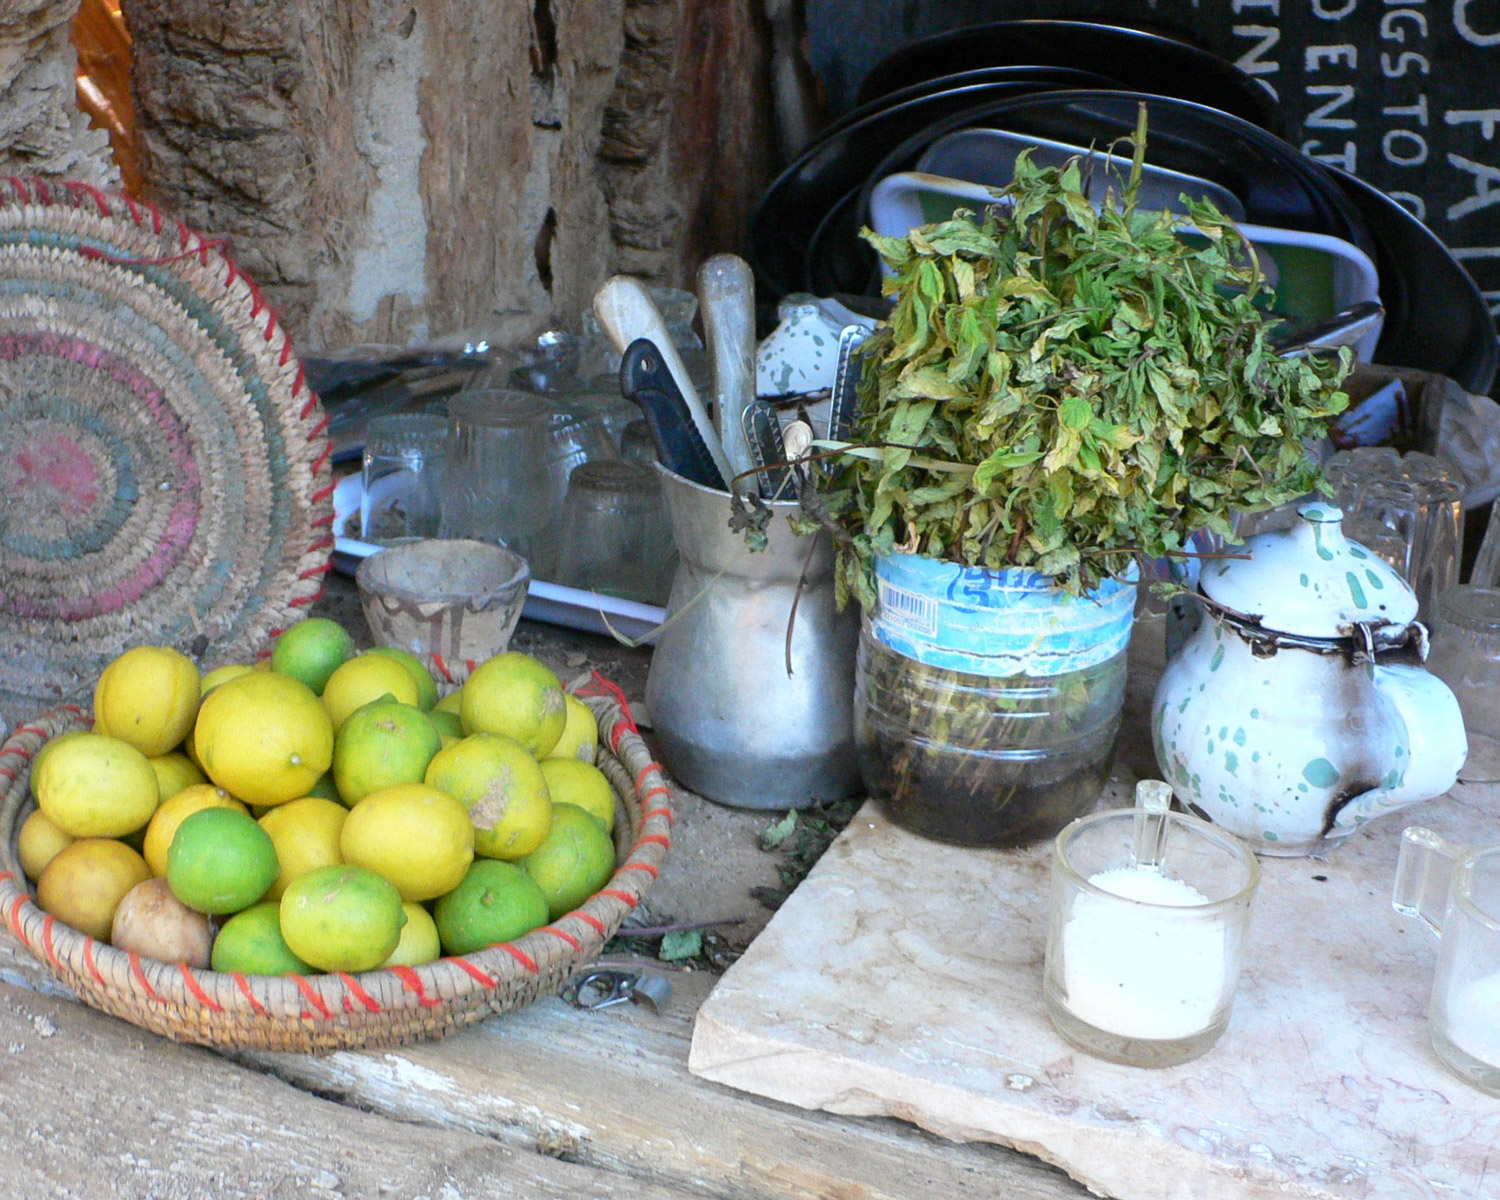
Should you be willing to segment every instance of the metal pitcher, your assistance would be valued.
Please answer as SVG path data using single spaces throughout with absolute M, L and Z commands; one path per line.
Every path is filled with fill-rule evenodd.
M 667 610 L 667 622 L 656 644 L 645 696 L 667 767 L 684 786 L 719 803 L 754 809 L 798 808 L 851 795 L 859 785 L 853 730 L 853 689 L 858 623 L 853 607 L 839 615 L 834 601 L 832 545 L 828 536 L 797 537 L 784 518 L 798 507 L 795 501 L 774 502 L 767 549 L 752 553 L 741 534 L 729 530 L 730 496 L 658 468 L 680 559 Z M 787 629 L 800 579 L 803 585 L 791 638 L 789 675 Z

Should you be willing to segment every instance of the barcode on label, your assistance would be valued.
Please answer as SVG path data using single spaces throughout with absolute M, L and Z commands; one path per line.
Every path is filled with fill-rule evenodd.
M 935 637 L 937 632 L 938 604 L 935 598 L 912 593 L 883 580 L 878 580 L 879 619 L 929 637 Z

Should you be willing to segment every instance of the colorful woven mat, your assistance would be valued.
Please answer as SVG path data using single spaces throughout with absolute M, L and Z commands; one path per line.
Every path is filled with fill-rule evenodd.
M 253 657 L 318 594 L 333 542 L 327 422 L 285 334 L 261 293 L 214 243 L 141 203 L 82 185 L 0 178 L 0 649 L 1 713 L 86 695 L 102 666 L 129 646 L 148 642 L 176 646 L 207 667 Z

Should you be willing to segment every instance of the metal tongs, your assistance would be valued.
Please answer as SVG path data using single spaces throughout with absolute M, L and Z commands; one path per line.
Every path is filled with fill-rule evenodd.
M 619 969 L 597 968 L 574 976 L 564 985 L 559 994 L 564 1001 L 575 1008 L 590 1011 L 628 1002 L 642 1005 L 657 1014 L 671 996 L 671 983 L 662 976 Z

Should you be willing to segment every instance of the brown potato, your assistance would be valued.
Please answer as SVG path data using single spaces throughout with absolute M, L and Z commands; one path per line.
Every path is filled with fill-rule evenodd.
M 184 906 L 173 894 L 165 878 L 152 878 L 137 885 L 122 899 L 114 915 L 110 940 L 115 947 L 168 963 L 186 962 L 190 967 L 203 968 L 209 967 L 213 938 L 212 927 L 207 917 Z

